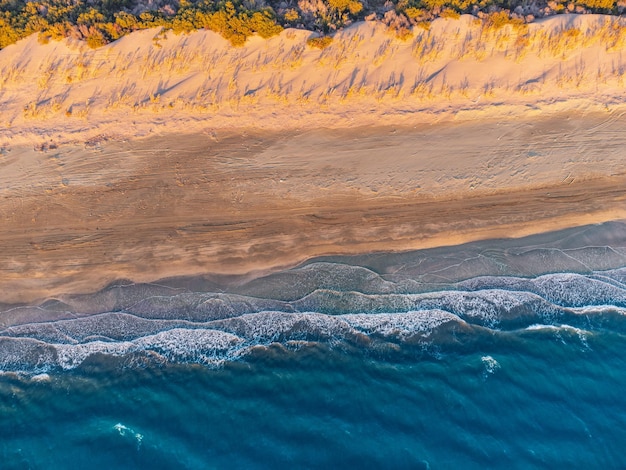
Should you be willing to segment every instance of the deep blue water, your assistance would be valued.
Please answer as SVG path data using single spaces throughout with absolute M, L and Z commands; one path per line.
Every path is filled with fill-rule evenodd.
M 243 284 L 227 284 L 213 278 L 168 280 L 146 286 L 121 282 L 90 296 L 64 296 L 41 305 L 6 308 L 1 315 L 0 360 L 4 374 L 0 376 L 0 467 L 5 468 L 335 468 L 626 468 L 626 255 L 626 225 L 614 223 L 517 240 L 497 240 L 421 252 L 312 260 L 303 266 Z

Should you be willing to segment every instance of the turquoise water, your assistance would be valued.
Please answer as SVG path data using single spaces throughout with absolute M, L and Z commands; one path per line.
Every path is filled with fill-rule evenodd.
M 626 433 L 626 234 L 623 224 L 613 223 L 513 241 L 499 240 L 421 252 L 321 259 L 244 284 L 220 284 L 214 279 L 177 279 L 149 285 L 119 283 L 91 296 L 66 296 L 35 306 L 16 306 L 4 309 L 0 338 L 0 460 L 3 468 L 229 468 L 336 467 L 340 465 L 363 468 L 624 468 Z

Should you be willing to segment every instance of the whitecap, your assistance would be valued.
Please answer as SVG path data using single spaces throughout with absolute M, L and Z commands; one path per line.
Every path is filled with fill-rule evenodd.
M 405 313 L 381 314 L 361 314 L 343 315 L 341 318 L 351 326 L 369 335 L 378 334 L 387 337 L 395 337 L 402 339 L 419 334 L 427 336 L 438 327 L 446 323 L 451 322 L 466 324 L 463 320 L 451 313 L 440 310 L 427 310 L 423 311 L 414 311 Z
M 499 363 L 496 359 L 489 355 L 481 356 L 481 360 L 484 366 L 486 374 L 493 374 L 502 367 L 500 365 Z
M 49 374 L 45 373 L 42 373 L 34 375 L 29 379 L 33 382 L 50 382 L 51 378 Z
M 133 438 L 136 442 L 138 450 L 143 442 L 144 437 L 142 434 L 137 432 L 131 428 L 121 423 L 118 423 L 113 426 L 113 430 L 117 431 L 120 436 L 125 438 L 128 437 Z
M 523 330 L 529 331 L 533 331 L 550 330 L 558 331 L 559 327 L 555 325 L 543 324 L 535 324 L 528 326 Z

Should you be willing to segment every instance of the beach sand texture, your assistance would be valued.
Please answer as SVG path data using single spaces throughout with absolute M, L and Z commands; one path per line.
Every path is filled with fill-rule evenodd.
M 317 255 L 415 249 L 487 238 L 516 236 L 626 217 L 625 177 L 620 152 L 626 143 L 626 136 L 617 137 L 622 120 L 615 121 L 615 147 L 592 144 L 575 122 L 560 119 L 555 121 L 503 125 L 499 123 L 401 129 L 379 128 L 254 135 L 226 134 L 217 143 L 205 135 L 166 136 L 125 143 L 108 143 L 98 150 L 69 145 L 46 153 L 16 148 L 4 160 L 0 205 L 2 249 L 0 267 L 4 302 L 16 302 L 51 296 L 58 292 L 89 292 L 121 277 L 146 282 L 169 276 L 208 273 L 231 274 L 259 273 L 291 265 Z M 562 126 L 571 126 L 577 138 L 567 137 Z M 534 133 L 539 141 L 530 147 L 527 133 Z
M 209 273 L 253 276 L 319 255 L 415 249 L 494 237 L 510 237 L 586 224 L 626 218 L 625 128 L 623 38 L 620 28 L 606 26 L 620 20 L 594 15 L 564 15 L 529 25 L 522 43 L 515 29 L 487 31 L 470 17 L 435 21 L 430 31 L 416 30 L 413 38 L 402 42 L 376 23 L 361 23 L 339 33 L 330 47 L 322 51 L 306 47 L 309 32 L 289 30 L 268 41 L 253 37 L 243 48 L 233 48 L 211 31 L 159 38 L 155 30 L 139 32 L 96 51 L 68 42 L 40 45 L 34 36 L 0 51 L 0 303 L 29 302 L 65 292 L 92 292 L 119 278 L 146 282 L 170 276 Z

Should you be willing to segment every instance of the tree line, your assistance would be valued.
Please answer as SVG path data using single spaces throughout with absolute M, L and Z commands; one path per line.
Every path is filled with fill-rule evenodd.
M 506 0 L 256 0 L 46 0 L 36 1 L 14 0 L 0 0 L 0 49 L 36 32 L 42 42 L 70 37 L 85 41 L 90 47 L 97 48 L 137 30 L 158 27 L 178 33 L 187 32 L 204 28 L 217 32 L 236 46 L 244 44 L 247 38 L 255 33 L 265 38 L 278 34 L 286 27 L 304 28 L 319 32 L 323 39 L 314 42 L 318 47 L 329 44 L 323 37 L 357 20 L 369 19 L 381 21 L 401 34 L 417 24 L 427 28 L 430 21 L 438 17 L 448 17 L 468 13 L 487 19 L 497 17 L 498 21 L 515 23 L 532 21 L 535 17 L 564 12 L 588 12 L 618 14 L 626 7 L 625 0 Z

